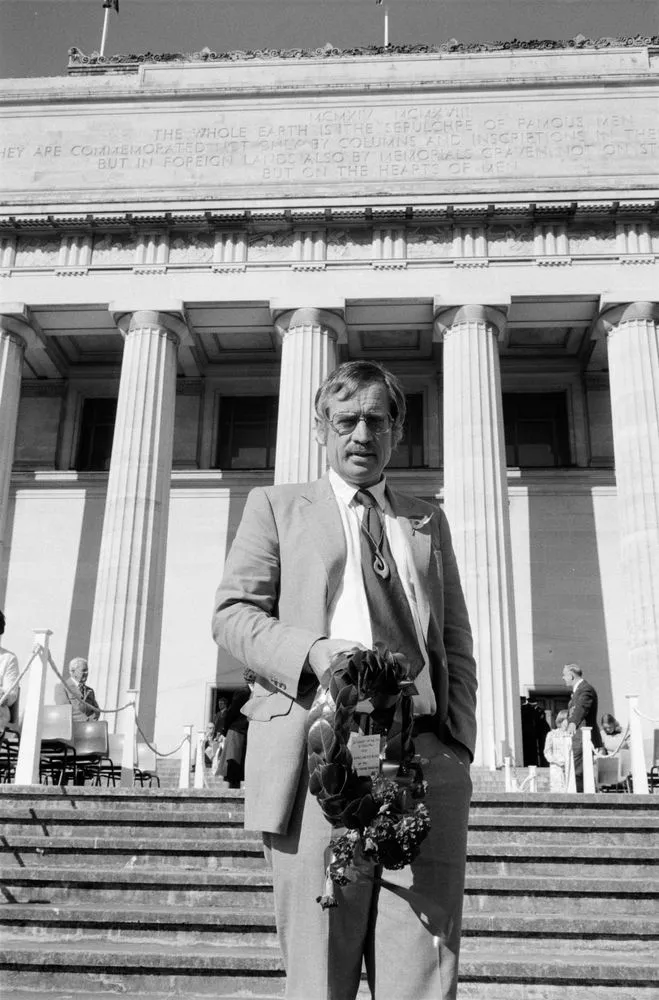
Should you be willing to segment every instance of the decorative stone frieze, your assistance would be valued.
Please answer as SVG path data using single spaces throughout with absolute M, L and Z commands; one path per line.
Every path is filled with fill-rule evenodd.
M 208 232 L 187 232 L 170 235 L 169 258 L 169 264 L 210 264 L 214 259 L 214 239 L 212 234 Z
M 173 440 L 177 345 L 187 331 L 179 315 L 146 310 L 122 315 L 119 319 L 125 342 L 100 554 L 89 653 L 97 672 L 99 701 L 104 707 L 113 708 L 125 704 L 127 689 L 140 689 L 140 722 L 147 736 L 153 733 L 157 686 Z M 118 732 L 124 731 L 124 712 L 111 719 Z
M 41 236 L 33 237 L 19 236 L 16 247 L 15 267 L 57 267 L 61 245 L 61 241 L 53 237 Z
M 355 260 L 362 261 L 371 257 L 372 249 L 372 234 L 370 230 L 355 228 L 348 229 L 334 229 L 329 231 L 327 237 L 327 261 L 344 261 Z
M 608 354 L 614 451 L 621 534 L 621 569 L 627 601 L 627 644 L 626 687 L 639 695 L 648 715 L 656 717 L 659 711 L 659 692 L 657 686 L 657 666 L 659 662 L 659 603 L 657 599 L 659 552 L 659 302 L 635 302 L 608 309 L 601 314 L 595 328 L 595 336 L 606 336 Z
M 435 333 L 443 342 L 444 468 L 444 497 L 474 636 L 479 678 L 477 762 L 491 768 L 501 764 L 502 748 L 508 746 L 515 756 L 521 753 L 518 682 L 508 500 L 498 342 L 505 328 L 506 318 L 500 311 L 483 306 L 468 306 L 438 311 L 435 320 Z
M 294 259 L 294 235 L 289 229 L 272 231 L 267 233 L 257 232 L 248 237 L 248 260 L 262 263 L 279 262 L 285 261 L 290 262 Z
M 488 254 L 491 257 L 532 257 L 534 250 L 533 228 L 527 223 L 514 224 L 510 223 L 505 225 L 498 223 L 487 228 Z
M 326 465 L 325 449 L 316 440 L 314 430 L 314 413 L 313 404 L 317 388 L 337 364 L 336 343 L 345 337 L 345 325 L 341 315 L 322 309 L 302 308 L 279 313 L 275 318 L 275 327 L 282 340 L 282 348 L 276 452 L 275 483 L 297 483 L 316 479 L 324 472 Z
M 92 266 L 118 265 L 134 265 L 137 241 L 137 234 L 130 233 L 107 233 L 95 236 L 92 252 Z
M 429 226 L 425 227 L 411 227 L 407 233 L 407 256 L 409 260 L 421 258 L 451 258 L 453 251 L 453 235 L 452 230 L 449 226 L 438 227 Z

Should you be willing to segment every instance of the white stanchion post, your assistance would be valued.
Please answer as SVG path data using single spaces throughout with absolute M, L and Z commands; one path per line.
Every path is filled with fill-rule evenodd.
M 635 794 L 649 794 L 649 790 L 643 741 L 643 735 L 641 719 L 638 713 L 638 695 L 627 695 L 630 738 L 631 764 L 632 770 L 633 790 Z
M 189 789 L 190 785 L 191 753 L 191 746 L 193 725 L 185 725 L 184 728 L 185 739 L 181 749 L 180 771 L 179 778 L 179 789 Z
M 595 793 L 594 767 L 593 756 L 593 748 L 591 734 L 591 727 L 584 726 L 581 730 L 583 762 L 583 790 L 584 794 L 591 794 Z
M 204 789 L 204 749 L 205 735 L 204 731 L 198 731 L 197 734 L 195 764 L 194 789 Z
M 139 693 L 136 689 L 130 689 L 126 692 L 130 705 L 120 714 L 124 716 L 121 727 L 124 734 L 123 750 L 121 770 L 121 787 L 134 787 L 134 766 L 136 762 L 137 751 L 136 744 L 136 727 L 137 705 Z
M 15 785 L 31 785 L 39 783 L 39 769 L 44 693 L 49 655 L 49 641 L 52 631 L 48 629 L 34 629 L 35 640 L 42 648 L 41 654 L 34 659 L 30 668 L 28 686 L 20 738 L 20 742 L 14 781 Z
M 511 759 L 508 755 L 504 759 L 504 779 L 505 783 L 504 787 L 506 792 L 513 792 L 513 787 L 512 776 Z
M 572 746 L 572 739 L 570 739 L 570 746 L 567 757 L 566 772 L 566 793 L 576 793 L 576 778 L 574 760 L 574 756 Z
M 529 769 L 529 785 L 528 790 L 533 793 L 537 793 L 537 767 L 530 764 Z

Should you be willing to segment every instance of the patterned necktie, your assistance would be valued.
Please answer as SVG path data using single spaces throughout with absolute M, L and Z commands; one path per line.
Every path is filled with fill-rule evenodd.
M 405 654 L 409 662 L 412 677 L 416 676 L 425 664 L 418 642 L 412 614 L 386 534 L 383 521 L 376 500 L 368 490 L 358 490 L 354 501 L 364 506 L 361 535 L 361 557 L 363 578 L 370 616 L 373 642 L 382 641 L 392 652 Z

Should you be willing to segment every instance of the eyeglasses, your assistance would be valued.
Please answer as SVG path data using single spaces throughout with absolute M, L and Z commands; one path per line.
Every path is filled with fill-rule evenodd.
M 327 418 L 334 430 L 341 436 L 346 436 L 354 432 L 360 422 L 364 421 L 369 432 L 374 436 L 381 436 L 387 433 L 393 426 L 393 420 L 390 414 L 357 413 L 348 411 L 340 411 Z

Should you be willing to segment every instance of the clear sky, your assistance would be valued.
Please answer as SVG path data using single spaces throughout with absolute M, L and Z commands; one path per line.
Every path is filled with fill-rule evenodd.
M 195 52 L 207 47 L 215 51 L 266 48 L 314 48 L 329 43 L 339 48 L 383 43 L 383 9 L 373 0 L 120 0 L 120 14 L 111 13 L 106 53 Z M 388 0 L 391 43 L 438 43 L 453 38 L 466 42 L 520 39 L 569 39 L 580 33 L 591 39 L 609 36 L 659 35 L 659 0 Z M 102 0 L 0 0 L 0 77 L 65 75 L 68 49 L 74 45 L 88 53 L 99 48 L 103 18 Z

